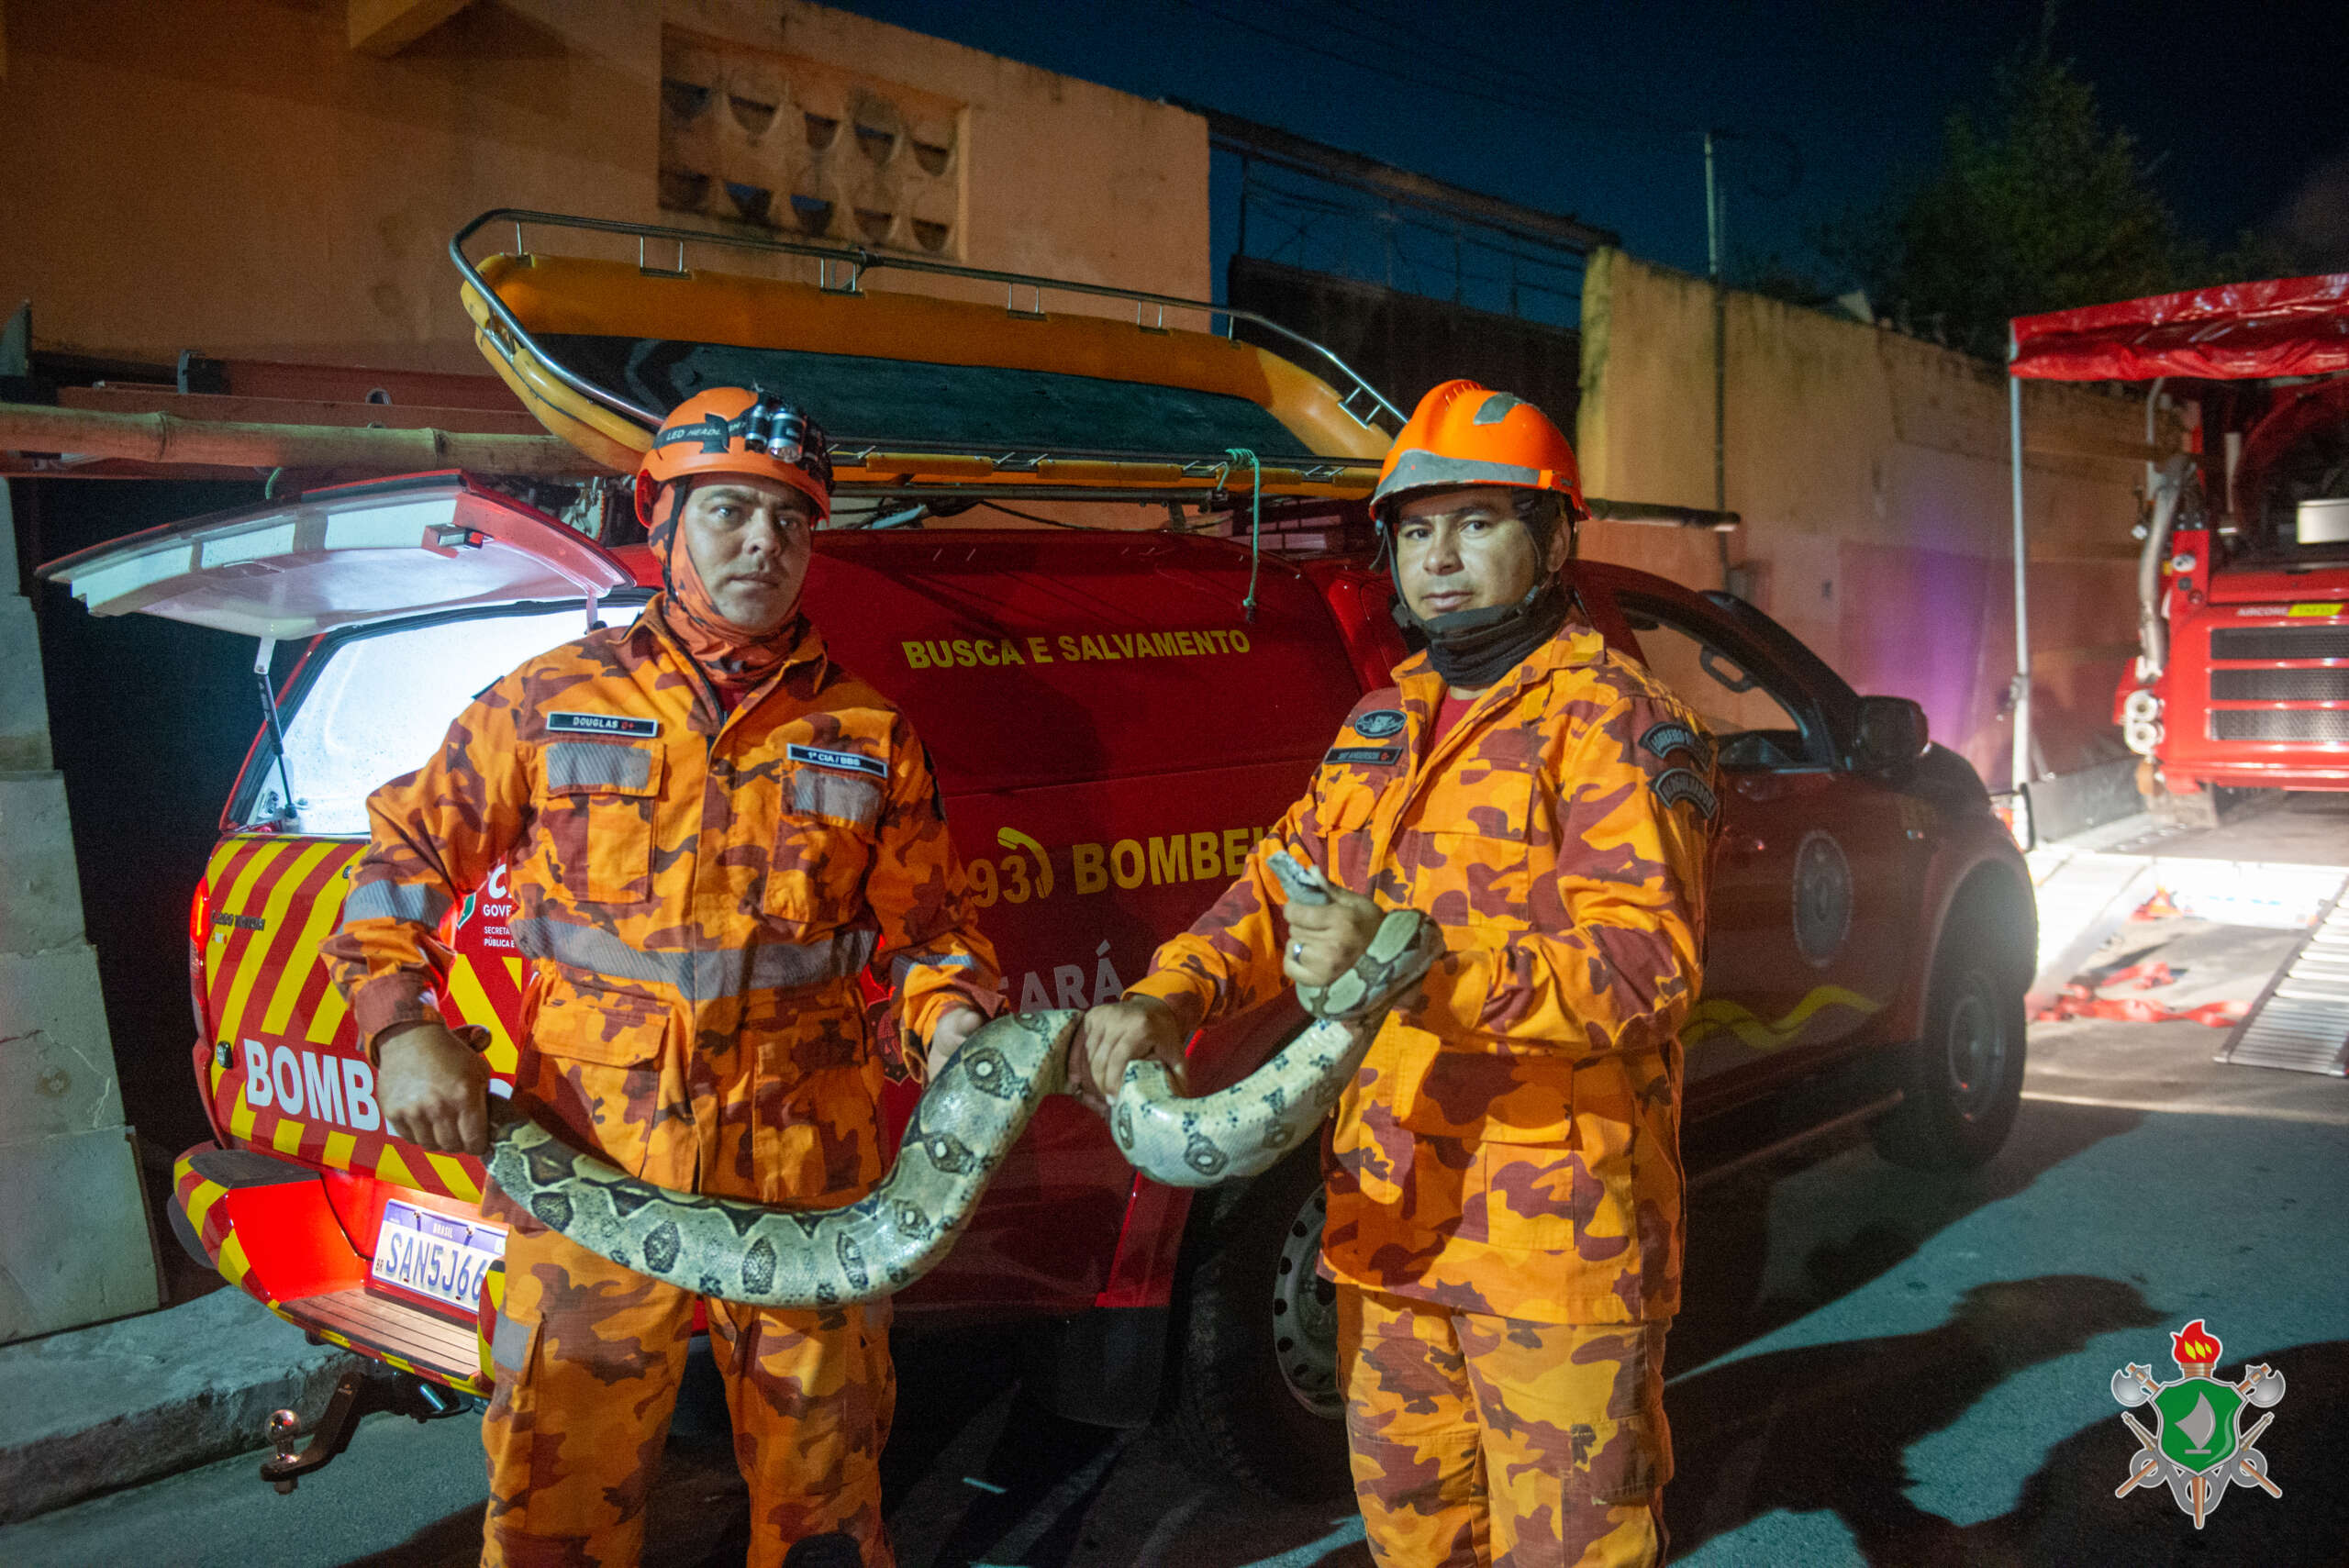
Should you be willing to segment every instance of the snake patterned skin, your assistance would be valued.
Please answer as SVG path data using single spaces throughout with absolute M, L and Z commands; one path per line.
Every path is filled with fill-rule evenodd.
M 1131 1163 L 1150 1178 L 1173 1185 L 1204 1187 L 1262 1173 L 1313 1132 L 1352 1080 L 1388 1008 L 1442 955 L 1440 928 L 1417 911 L 1389 912 L 1360 961 L 1326 987 L 1297 986 L 1298 1000 L 1315 1021 L 1255 1073 L 1219 1092 L 1192 1099 L 1175 1094 L 1163 1063 L 1147 1060 L 1129 1063 L 1111 1116 L 1112 1136 Z M 1283 850 L 1268 861 L 1293 903 L 1322 904 L 1330 896 L 1319 871 L 1302 865 Z
M 621 1266 L 704 1296 L 755 1306 L 806 1307 L 876 1300 L 906 1288 L 942 1259 L 974 1212 L 986 1183 L 1047 1095 L 1066 1091 L 1066 1056 L 1081 1012 L 1061 1010 L 1000 1017 L 976 1030 L 923 1092 L 891 1171 L 864 1199 L 830 1209 L 791 1209 L 674 1191 L 642 1181 L 573 1146 L 502 1101 L 487 1168 L 499 1187 L 542 1223 Z M 1111 1110 L 1112 1136 L 1138 1170 L 1167 1184 L 1202 1187 L 1266 1170 L 1315 1128 L 1351 1080 L 1386 1011 L 1442 953 L 1437 927 L 1410 910 L 1387 915 L 1363 960 L 1329 987 L 1299 989 L 1314 1024 L 1241 1084 L 1194 1100 L 1177 1095 L 1160 1063 L 1130 1063 Z M 1294 898 L 1327 901 L 1318 874 L 1291 864 L 1280 872 Z
M 1081 1012 L 1063 1010 L 1000 1017 L 976 1030 L 924 1091 L 889 1173 L 863 1200 L 832 1208 L 795 1209 L 680 1192 L 640 1180 L 573 1146 L 519 1111 L 507 1111 L 495 1132 L 486 1165 L 498 1186 L 540 1221 L 615 1263 L 698 1294 L 752 1306 L 807 1307 L 876 1300 L 906 1287 L 942 1259 L 973 1212 L 987 1180 L 1046 1095 L 1064 1090 L 1067 1047 Z

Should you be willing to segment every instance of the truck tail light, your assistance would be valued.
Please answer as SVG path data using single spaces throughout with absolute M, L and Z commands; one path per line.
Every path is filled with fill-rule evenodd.
M 214 1040 L 207 1008 L 205 953 L 209 933 L 209 882 L 200 880 L 192 895 L 189 912 L 189 994 L 195 1035 L 191 1053 L 198 1096 L 217 1142 L 223 1148 L 234 1147 L 228 1129 L 223 1125 L 213 1090 L 212 1067 L 228 1065 L 227 1042 Z
M 191 899 L 188 929 L 189 945 L 188 961 L 191 1002 L 199 1044 L 209 1042 L 210 1027 L 206 1010 L 205 954 L 209 929 L 209 882 L 199 880 Z

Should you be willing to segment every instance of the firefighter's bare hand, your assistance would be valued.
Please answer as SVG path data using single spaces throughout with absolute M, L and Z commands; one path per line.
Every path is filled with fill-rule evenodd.
M 486 1155 L 490 1137 L 485 1092 L 490 1072 L 485 1062 L 441 1023 L 427 1020 L 387 1032 L 378 1040 L 377 1097 L 384 1120 L 393 1133 L 429 1151 Z
M 969 1006 L 957 1006 L 945 1013 L 934 1028 L 927 1053 L 928 1077 L 933 1081 L 953 1055 L 986 1020 L 980 1012 Z
M 1284 972 L 1294 984 L 1327 986 L 1353 967 L 1368 949 L 1386 913 L 1369 897 L 1332 885 L 1329 904 L 1310 905 L 1293 900 L 1285 906 L 1289 938 L 1284 949 Z
M 1090 1008 L 1082 1018 L 1071 1044 L 1068 1072 L 1072 1091 L 1079 1100 L 1106 1116 L 1109 1102 L 1122 1084 L 1127 1065 L 1137 1061 L 1156 1060 L 1164 1065 L 1177 1092 L 1186 1092 L 1184 1032 L 1172 1008 L 1154 997 L 1136 996 Z

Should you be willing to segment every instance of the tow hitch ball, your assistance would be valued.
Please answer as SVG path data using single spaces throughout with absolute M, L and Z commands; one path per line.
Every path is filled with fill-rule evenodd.
M 345 1450 L 361 1418 L 375 1412 L 404 1414 L 419 1422 L 452 1416 L 469 1408 L 469 1400 L 438 1385 L 408 1374 L 356 1369 L 343 1373 L 305 1446 L 295 1447 L 304 1436 L 299 1415 L 292 1409 L 278 1409 L 269 1418 L 270 1434 L 276 1451 L 260 1466 L 260 1474 L 282 1495 L 294 1493 L 301 1477 L 320 1469 Z

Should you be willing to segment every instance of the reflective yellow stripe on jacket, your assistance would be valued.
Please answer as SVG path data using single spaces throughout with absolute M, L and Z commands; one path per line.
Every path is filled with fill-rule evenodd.
M 899 980 L 904 1020 L 919 1036 L 957 999 L 989 1003 L 999 985 L 992 950 L 977 933 L 923 749 L 896 708 L 828 658 L 820 636 L 806 628 L 783 668 L 726 717 L 651 608 L 632 628 L 598 631 L 540 657 L 496 683 L 458 717 L 438 756 L 370 798 L 373 846 L 356 873 L 342 929 L 326 947 L 364 1041 L 391 1023 L 427 1017 L 444 961 L 431 922 L 502 859 L 509 862 L 513 938 L 537 969 L 518 1089 L 622 1167 L 674 1187 L 784 1201 L 835 1201 L 871 1184 L 885 1167 L 877 1105 L 883 1076 L 853 977 L 877 953 Z

